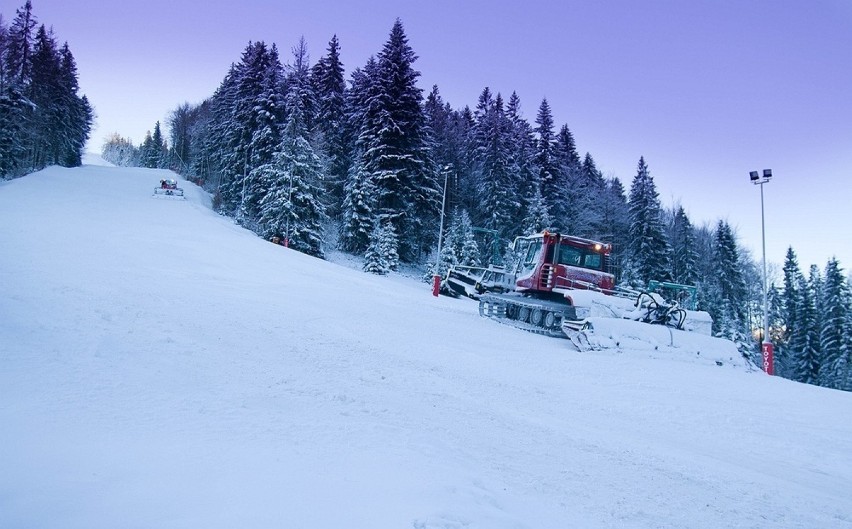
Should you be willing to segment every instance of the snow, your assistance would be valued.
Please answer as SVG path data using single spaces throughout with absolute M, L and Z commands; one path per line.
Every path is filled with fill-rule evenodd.
M 152 200 L 153 187 L 170 172 L 88 165 L 74 169 L 50 168 L 0 186 L 0 527 L 126 528 L 339 527 L 438 529 L 472 528 L 657 527 L 852 527 L 852 394 L 798 384 L 731 363 L 718 366 L 699 357 L 637 349 L 607 349 L 579 354 L 564 341 L 526 333 L 479 317 L 472 300 L 431 297 L 429 285 L 401 275 L 377 277 L 334 262 L 321 261 L 262 240 L 211 211 L 209 195 L 180 178 L 187 201 Z

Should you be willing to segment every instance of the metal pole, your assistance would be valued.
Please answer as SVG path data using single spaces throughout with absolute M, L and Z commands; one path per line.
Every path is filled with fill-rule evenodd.
M 768 287 L 767 272 L 766 255 L 765 232 L 764 202 L 763 183 L 760 184 L 761 196 L 761 207 L 762 229 L 763 273 L 763 284 L 764 304 L 763 325 L 764 331 L 762 343 L 770 343 L 769 334 L 768 296 Z
M 445 207 L 448 183 L 449 166 L 444 167 L 445 178 L 442 201 L 439 231 L 439 237 L 435 271 L 433 278 L 433 295 L 437 297 L 439 295 L 441 278 L 439 269 L 440 263 L 442 244 L 443 227 L 444 221 Z

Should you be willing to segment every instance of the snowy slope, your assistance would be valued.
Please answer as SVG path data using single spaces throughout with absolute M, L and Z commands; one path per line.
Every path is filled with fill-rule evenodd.
M 615 527 L 852 527 L 852 395 L 770 377 L 738 367 L 640 350 L 573 352 L 565 341 L 528 334 L 479 318 L 471 301 L 431 297 L 428 286 L 402 277 L 376 277 L 267 243 L 210 210 L 208 195 L 184 180 L 187 201 L 155 200 L 149 196 L 164 172 L 88 165 L 77 169 L 52 168 L 0 186 L 0 527 L 86 528 L 413 528 L 417 529 Z

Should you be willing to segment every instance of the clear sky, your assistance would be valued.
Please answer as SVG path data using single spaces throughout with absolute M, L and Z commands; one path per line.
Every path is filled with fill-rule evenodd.
M 455 107 L 472 106 L 485 85 L 506 96 L 517 90 L 525 116 L 532 122 L 542 98 L 548 98 L 557 126 L 568 124 L 582 153 L 590 152 L 605 175 L 618 177 L 629 187 L 640 155 L 646 158 L 664 205 L 682 204 L 695 225 L 726 219 L 739 234 L 741 245 L 761 261 L 760 189 L 749 182 L 748 171 L 772 168 L 775 177 L 765 188 L 767 260 L 781 267 L 787 246 L 793 245 L 803 269 L 836 256 L 847 270 L 852 262 L 852 0 L 693 0 L 649 1 L 641 0 L 485 2 L 435 0 L 418 2 L 301 0 L 188 1 L 32 0 L 38 22 L 54 26 L 58 40 L 68 42 L 77 60 L 81 87 L 96 109 L 97 121 L 89 149 L 98 152 L 106 135 L 115 131 L 139 144 L 147 132 L 181 102 L 197 103 L 210 96 L 250 40 L 276 42 L 285 61 L 301 35 L 306 38 L 313 62 L 324 54 L 332 34 L 338 34 L 347 75 L 381 49 L 397 16 L 402 20 L 415 53 L 424 91 L 437 83 L 445 100 Z M 7 24 L 25 0 L 0 0 L 0 12 Z

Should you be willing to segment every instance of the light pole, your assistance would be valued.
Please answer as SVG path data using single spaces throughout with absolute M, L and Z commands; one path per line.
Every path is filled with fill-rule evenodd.
M 446 200 L 447 195 L 448 177 L 451 170 L 451 165 L 446 165 L 443 170 L 445 178 L 444 185 L 440 219 L 439 236 L 435 272 L 433 276 L 433 296 L 438 297 L 440 292 L 441 277 L 439 268 L 440 264 L 442 245 L 443 226 Z
M 754 185 L 760 185 L 761 195 L 762 244 L 763 256 L 763 305 L 764 309 L 763 314 L 763 337 L 761 346 L 764 371 L 770 375 L 774 375 L 774 356 L 773 345 L 770 340 L 769 331 L 768 294 L 767 271 L 766 256 L 764 202 L 763 185 L 768 182 L 772 177 L 772 173 L 771 169 L 763 169 L 762 177 L 757 171 L 750 171 L 750 179 Z

